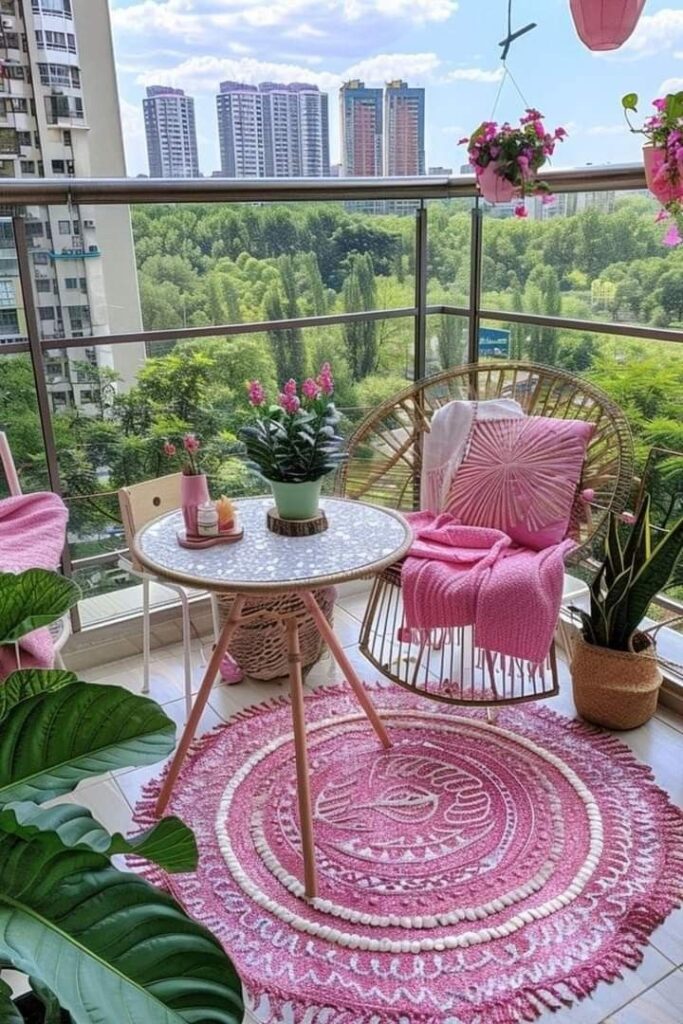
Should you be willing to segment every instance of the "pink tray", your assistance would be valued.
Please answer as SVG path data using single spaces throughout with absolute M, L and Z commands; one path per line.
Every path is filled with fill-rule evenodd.
M 241 540 L 244 534 L 244 529 L 241 527 L 235 527 L 230 531 L 214 536 L 188 536 L 185 530 L 181 530 L 177 532 L 177 540 L 179 545 L 185 548 L 192 549 L 203 549 L 225 544 L 231 544 Z

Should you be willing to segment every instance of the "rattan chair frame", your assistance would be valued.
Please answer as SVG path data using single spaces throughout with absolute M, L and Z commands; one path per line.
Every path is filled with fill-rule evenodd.
M 573 510 L 571 532 L 578 545 L 567 560 L 574 564 L 588 561 L 595 544 L 606 529 L 611 514 L 623 511 L 633 490 L 633 441 L 626 416 L 607 394 L 584 379 L 561 370 L 529 362 L 497 361 L 460 366 L 441 372 L 406 388 L 366 416 L 348 440 L 348 456 L 336 480 L 338 493 L 405 511 L 418 509 L 423 440 L 434 411 L 454 399 L 481 400 L 505 397 L 517 399 L 527 415 L 589 420 L 595 424 Z M 476 647 L 472 628 L 444 630 L 438 638 L 408 634 L 404 626 L 400 584 L 400 567 L 391 566 L 374 580 L 361 631 L 360 650 L 378 670 L 406 689 L 441 702 L 459 705 L 491 706 L 547 698 L 559 692 L 555 646 L 542 667 Z M 595 495 L 589 504 L 579 494 L 589 487 Z

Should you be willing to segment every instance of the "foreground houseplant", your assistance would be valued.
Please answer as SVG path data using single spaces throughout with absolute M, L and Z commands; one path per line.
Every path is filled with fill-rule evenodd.
M 523 199 L 528 195 L 549 192 L 548 185 L 537 177 L 539 170 L 553 153 L 557 141 L 563 140 L 567 133 L 561 126 L 551 133 L 547 131 L 543 123 L 543 114 L 529 107 L 520 121 L 519 127 L 514 127 L 506 122 L 500 125 L 492 121 L 483 122 L 471 135 L 460 140 L 460 144 L 467 144 L 469 163 L 474 169 L 480 189 L 484 198 L 493 203 L 508 202 L 518 195 Z M 526 210 L 522 201 L 515 210 L 518 216 L 526 216 Z
M 646 142 L 643 147 L 644 168 L 648 187 L 657 200 L 661 203 L 666 213 L 657 219 L 671 218 L 672 222 L 663 240 L 666 245 L 678 245 L 683 239 L 683 90 L 652 101 L 657 112 L 646 119 L 641 129 L 635 128 L 629 118 L 629 112 L 637 113 L 638 95 L 632 92 L 621 99 L 624 113 L 631 132 L 644 135 Z
M 314 518 L 317 514 L 323 477 L 338 467 L 343 458 L 343 440 L 336 431 L 340 416 L 331 400 L 334 389 L 334 382 L 329 364 L 325 363 L 316 379 L 308 378 L 299 386 L 293 378 L 284 385 L 277 404 L 268 404 L 264 389 L 258 381 L 248 383 L 249 403 L 260 412 L 255 423 L 245 426 L 240 432 L 249 460 L 271 486 L 279 515 L 284 519 L 299 520 Z
M 125 1020 L 157 1024 L 186 1024 L 189 1020 L 211 1024 L 238 1024 L 243 1019 L 239 980 L 230 961 L 210 933 L 189 919 L 174 900 L 133 873 L 116 870 L 110 859 L 126 852 L 156 863 L 166 872 L 190 872 L 196 867 L 197 851 L 192 832 L 177 818 L 168 817 L 133 838 L 110 834 L 85 808 L 69 803 L 43 805 L 73 791 L 80 782 L 111 770 L 153 764 L 173 752 L 176 726 L 153 701 L 116 686 L 85 683 L 69 671 L 29 669 L 14 672 L 0 684 L 0 968 L 12 968 L 28 975 L 33 992 L 13 1003 L 8 985 L 0 978 L 0 1022 L 40 1021 L 46 1024 L 120 1024 Z M 77 586 L 54 573 L 35 569 L 19 574 L 0 574 L 0 643 L 17 644 L 25 634 L 62 616 L 79 596 Z
M 651 541 L 650 498 L 647 494 L 625 540 L 621 536 L 616 518 L 612 516 L 606 540 L 604 560 L 590 588 L 590 611 L 578 610 L 582 627 L 573 651 L 571 670 L 575 703 L 580 715 L 592 722 L 611 728 L 626 729 L 640 726 L 654 714 L 662 678 L 659 670 L 654 643 L 639 627 L 656 595 L 666 587 L 683 550 L 683 518 L 653 547 Z

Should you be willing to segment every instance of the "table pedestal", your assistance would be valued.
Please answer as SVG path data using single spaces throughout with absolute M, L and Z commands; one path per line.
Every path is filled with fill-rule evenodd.
M 290 692 L 296 763 L 298 801 L 304 865 L 306 895 L 310 898 L 317 896 L 317 886 L 313 824 L 305 717 L 303 682 L 298 630 L 297 611 L 280 619 L 287 633 Z M 163 814 L 196 731 L 224 656 L 235 632 L 241 623 L 256 617 L 264 617 L 264 612 L 243 613 L 246 597 L 238 594 L 214 649 L 156 805 L 157 815 Z M 368 694 L 311 592 L 301 591 L 302 606 L 312 617 L 319 632 L 346 678 L 382 745 L 386 748 L 391 746 L 390 738 Z

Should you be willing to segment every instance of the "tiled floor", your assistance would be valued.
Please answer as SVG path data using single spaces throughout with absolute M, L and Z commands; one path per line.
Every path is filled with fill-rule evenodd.
M 675 913 L 654 933 L 639 969 L 625 972 L 622 981 L 598 986 L 592 997 L 568 1009 L 544 1015 L 541 1024 L 683 1024 L 683 908 Z M 683 719 L 664 709 L 646 727 L 620 735 L 637 756 L 651 765 L 658 782 L 678 804 L 683 804 Z M 112 829 L 124 831 L 131 826 L 133 808 L 145 782 L 159 773 L 160 766 L 124 771 L 78 788 L 77 799 Z M 160 649 L 152 653 L 151 696 L 161 704 L 180 727 L 185 721 L 181 657 L 180 646 Z M 234 687 L 215 686 L 201 724 L 201 732 L 209 729 L 241 708 L 287 691 L 282 684 L 247 682 Z M 362 679 L 371 680 L 375 675 L 356 647 L 365 601 L 364 594 L 342 597 L 335 614 L 335 628 L 353 664 L 357 666 Z M 87 680 L 120 684 L 136 692 L 141 690 L 142 672 L 141 658 L 136 656 L 81 674 Z M 339 680 L 340 673 L 327 658 L 310 672 L 305 685 L 310 688 Z M 548 704 L 560 712 L 573 716 L 574 710 L 568 673 L 562 665 L 561 693 Z M 195 687 L 201 681 L 202 668 L 195 657 Z

